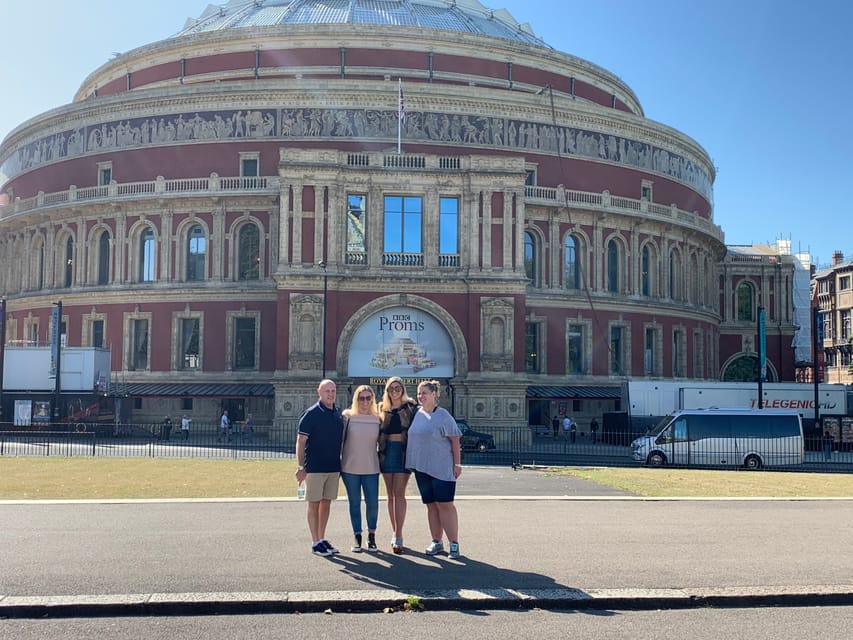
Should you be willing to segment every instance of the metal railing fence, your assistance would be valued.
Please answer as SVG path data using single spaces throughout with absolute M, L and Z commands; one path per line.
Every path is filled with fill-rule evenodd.
M 296 424 L 292 422 L 275 425 L 258 425 L 249 432 L 237 427 L 221 432 L 217 424 L 193 424 L 189 432 L 182 432 L 179 422 L 168 429 L 162 424 L 51 424 L 27 426 L 0 423 L 0 456 L 67 456 L 238 459 L 287 459 L 295 456 Z M 635 461 L 631 442 L 641 434 L 623 432 L 577 433 L 573 436 L 560 430 L 555 433 L 545 427 L 486 428 L 478 425 L 479 434 L 463 438 L 463 464 L 509 466 L 537 465 L 548 466 L 643 466 L 647 461 Z M 791 464 L 765 459 L 757 467 L 770 470 L 853 473 L 853 443 L 835 442 L 827 449 L 826 443 L 818 433 L 805 436 L 802 463 Z M 678 458 L 675 444 L 664 444 L 659 448 L 665 453 L 666 465 L 719 468 L 719 459 L 715 463 L 695 456 Z M 743 469 L 744 450 L 714 452 L 729 462 L 724 468 Z M 771 454 L 789 454 L 789 449 L 775 451 L 772 441 L 761 446 Z M 689 443 L 684 448 L 689 455 Z

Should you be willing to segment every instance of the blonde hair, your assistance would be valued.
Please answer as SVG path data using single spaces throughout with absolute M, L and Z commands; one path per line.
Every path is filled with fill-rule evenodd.
M 353 415 L 360 414 L 358 397 L 364 392 L 369 392 L 375 402 L 371 402 L 369 406 L 370 411 L 369 412 L 370 415 L 378 416 L 377 407 L 375 401 L 375 392 L 371 386 L 362 384 L 357 387 L 352 397 L 352 402 L 350 407 L 343 411 L 343 414 L 348 416 Z
M 400 377 L 394 376 L 387 379 L 384 389 L 383 397 L 379 407 L 380 412 L 384 413 L 390 411 L 392 408 L 391 400 L 387 389 L 393 384 L 399 384 L 402 389 L 401 399 L 400 400 L 402 405 L 409 403 L 416 404 L 414 400 L 407 394 L 405 385 Z

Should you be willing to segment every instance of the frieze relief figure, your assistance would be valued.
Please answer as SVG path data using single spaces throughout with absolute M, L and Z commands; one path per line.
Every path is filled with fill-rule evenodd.
M 0 173 L 9 177 L 48 162 L 89 153 L 181 141 L 250 138 L 396 138 L 399 114 L 392 110 L 328 109 L 314 108 L 283 108 L 185 113 L 127 120 L 80 127 L 39 139 L 19 149 L 4 162 Z M 470 145 L 495 146 L 580 156 L 643 168 L 667 175 L 690 185 L 705 195 L 711 194 L 710 177 L 690 160 L 667 150 L 621 137 L 586 130 L 494 117 L 412 111 L 407 114 L 403 132 L 403 140 L 422 140 Z

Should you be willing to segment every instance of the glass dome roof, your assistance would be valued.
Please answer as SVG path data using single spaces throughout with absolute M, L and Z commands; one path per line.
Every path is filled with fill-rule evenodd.
M 320 24 L 398 25 L 485 35 L 539 45 L 544 45 L 527 23 L 519 24 L 505 9 L 493 10 L 485 7 L 477 0 L 231 0 L 223 5 L 209 5 L 198 19 L 188 19 L 184 27 L 176 36 L 233 29 L 281 25 Z

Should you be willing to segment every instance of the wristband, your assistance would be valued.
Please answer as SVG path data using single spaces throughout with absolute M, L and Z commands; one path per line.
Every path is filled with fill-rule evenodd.
M 297 468 L 298 472 L 299 471 L 305 470 L 305 469 L 304 465 L 299 465 Z

